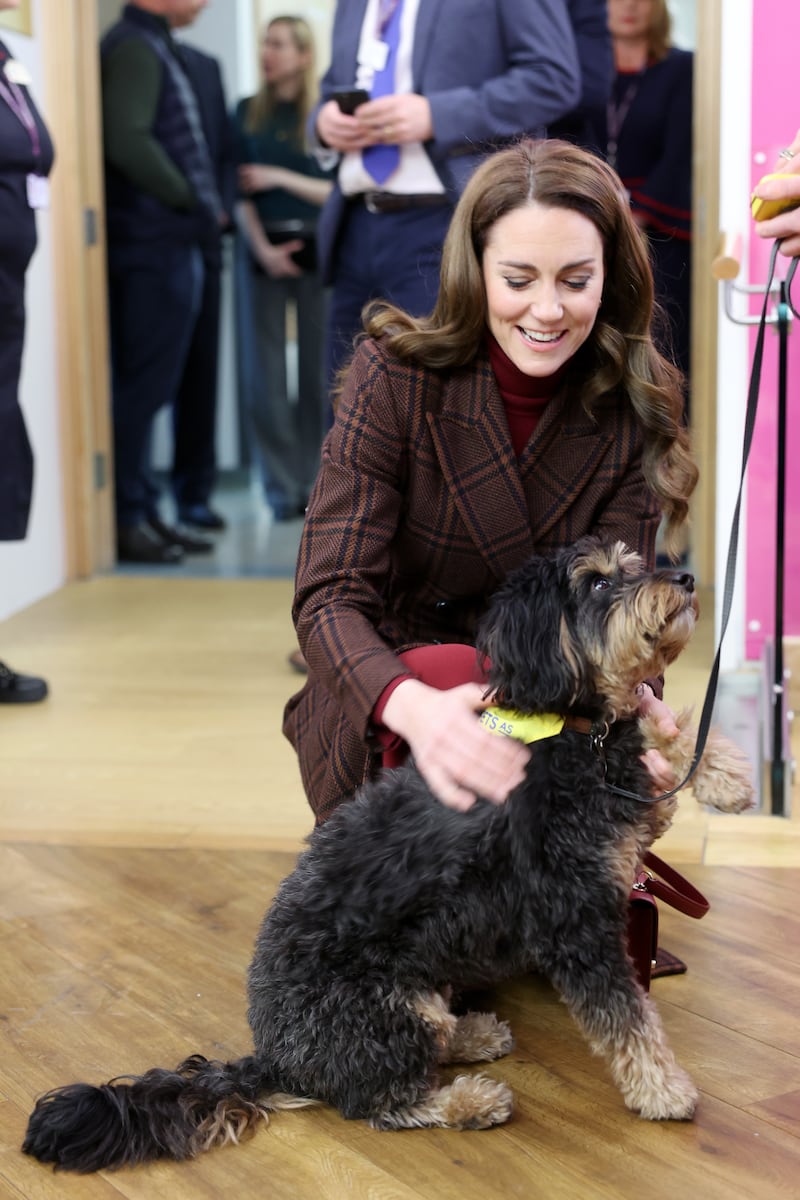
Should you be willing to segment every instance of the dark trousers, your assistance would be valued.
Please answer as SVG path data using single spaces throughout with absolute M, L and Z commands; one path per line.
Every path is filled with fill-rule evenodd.
M 207 504 L 216 479 L 216 431 L 221 279 L 221 264 L 218 260 L 210 261 L 206 256 L 201 300 L 174 406 L 173 419 L 174 442 L 171 481 L 177 507 Z
M 340 368 L 352 354 L 354 336 L 362 329 L 361 312 L 367 301 L 378 298 L 388 300 L 418 317 L 432 311 L 438 292 L 442 247 L 452 214 L 451 206 L 414 208 L 392 213 L 370 213 L 361 202 L 349 203 L 340 229 L 334 264 L 334 280 L 327 325 L 325 354 L 326 378 L 330 388 Z
M 195 245 L 146 247 L 113 245 L 109 257 L 109 292 L 117 528 L 128 528 L 156 515 L 149 461 L 152 426 L 156 413 L 165 405 L 175 402 L 201 301 L 203 265 L 201 250 Z
M 22 540 L 26 535 L 32 494 L 33 474 L 33 457 L 22 411 L 18 402 L 18 391 L 25 327 L 24 292 L 24 277 L 12 278 L 9 273 L 1 272 L 0 279 L 4 289 L 0 293 L 0 540 Z

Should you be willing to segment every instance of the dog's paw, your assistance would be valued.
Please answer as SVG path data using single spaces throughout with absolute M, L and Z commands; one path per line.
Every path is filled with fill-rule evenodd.
M 455 1063 L 469 1063 L 494 1060 L 507 1054 L 513 1049 L 514 1041 L 508 1022 L 501 1021 L 492 1013 L 469 1012 L 459 1017 L 453 1034 L 446 1048 L 441 1061 Z
M 638 1103 L 629 1103 L 629 1107 L 633 1108 L 645 1120 L 689 1120 L 693 1117 L 699 1098 L 699 1093 L 690 1076 L 676 1064 L 661 1079 L 658 1085 L 650 1090 L 645 1098 L 640 1097 Z
M 708 738 L 705 750 L 692 782 L 693 791 L 698 804 L 711 806 L 722 812 L 738 813 L 752 807 L 755 801 L 751 764 L 739 748 L 726 738 L 713 731 Z
M 442 1091 L 449 1093 L 447 1097 L 447 1125 L 464 1130 L 486 1129 L 507 1122 L 513 1113 L 513 1094 L 508 1085 L 481 1074 L 471 1075 L 459 1075 Z

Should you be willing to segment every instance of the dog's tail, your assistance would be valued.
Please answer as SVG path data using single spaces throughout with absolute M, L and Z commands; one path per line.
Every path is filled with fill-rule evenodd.
M 54 1167 L 84 1173 L 147 1162 L 159 1158 L 185 1160 L 221 1144 L 243 1140 L 273 1110 L 305 1106 L 315 1101 L 270 1091 L 270 1083 L 259 1060 L 251 1056 L 228 1063 L 211 1061 L 195 1054 L 172 1071 L 156 1068 L 140 1076 L 125 1076 L 98 1087 L 80 1083 L 56 1089 L 40 1097 L 30 1118 L 22 1149 L 26 1153 Z

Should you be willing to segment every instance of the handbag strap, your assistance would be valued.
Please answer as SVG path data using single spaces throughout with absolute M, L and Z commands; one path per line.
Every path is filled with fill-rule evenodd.
M 647 870 L 637 877 L 634 888 L 649 892 L 684 914 L 697 919 L 703 918 L 710 908 L 709 903 L 705 896 L 676 870 L 652 852 L 648 851 L 644 854 L 643 863 Z

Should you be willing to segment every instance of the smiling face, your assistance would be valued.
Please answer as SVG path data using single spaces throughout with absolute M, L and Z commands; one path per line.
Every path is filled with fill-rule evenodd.
M 509 211 L 494 224 L 487 237 L 482 264 L 489 329 L 505 353 L 523 374 L 542 378 L 553 374 L 571 358 L 590 335 L 601 303 L 604 278 L 603 245 L 599 231 L 590 220 L 573 210 L 531 204 Z

